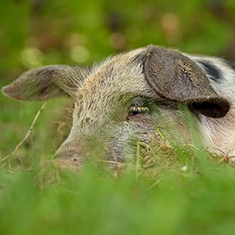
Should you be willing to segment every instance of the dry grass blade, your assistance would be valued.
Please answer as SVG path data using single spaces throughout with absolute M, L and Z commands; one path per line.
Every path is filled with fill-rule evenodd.
M 2 159 L 1 159 L 0 163 L 4 161 L 10 157 L 15 154 L 20 147 L 26 140 L 32 131 L 35 124 L 40 114 L 46 105 L 47 104 L 47 100 L 40 109 L 36 115 L 26 135 L 22 141 L 16 146 L 13 152 Z

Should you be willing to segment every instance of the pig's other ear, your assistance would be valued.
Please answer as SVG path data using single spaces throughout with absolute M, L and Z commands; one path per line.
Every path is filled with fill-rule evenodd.
M 75 98 L 76 91 L 80 86 L 81 83 L 89 72 L 88 68 L 73 67 L 65 65 L 53 65 L 49 66 L 46 66 L 30 70 L 24 73 L 17 79 L 7 86 L 3 87 L 2 91 L 5 95 L 18 100 L 39 101 L 63 95 L 68 94 L 73 98 Z
M 209 117 L 218 118 L 225 116 L 230 108 L 229 102 L 225 99 L 219 96 L 214 90 L 210 84 L 208 79 L 205 74 L 196 63 L 187 57 L 175 51 L 162 48 L 156 46 L 150 45 L 147 49 L 146 57 L 144 63 L 144 72 L 145 78 L 151 87 L 159 96 L 168 100 L 183 102 L 194 106 L 193 107 L 198 111 L 204 115 Z

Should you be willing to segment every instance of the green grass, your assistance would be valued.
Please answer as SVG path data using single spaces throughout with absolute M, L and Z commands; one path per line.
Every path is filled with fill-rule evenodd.
M 221 165 L 212 161 L 208 161 L 203 169 L 196 163 L 193 168 L 189 167 L 186 172 L 178 167 L 157 174 L 151 178 L 139 171 L 137 178 L 133 163 L 125 169 L 121 176 L 114 176 L 113 171 L 108 171 L 106 167 L 88 163 L 81 172 L 73 172 L 59 171 L 55 168 L 51 167 L 46 174 L 40 174 L 38 168 L 27 172 L 17 171 L 10 173 L 2 169 L 0 173 L 1 182 L 0 201 L 0 209 L 1 213 L 0 226 L 1 234 L 129 234 L 234 234 L 234 211 L 235 207 L 234 180 L 235 175 L 233 167 L 226 165 Z

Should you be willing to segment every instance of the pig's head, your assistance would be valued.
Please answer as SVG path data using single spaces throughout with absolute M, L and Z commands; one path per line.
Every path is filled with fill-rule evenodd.
M 67 94 L 71 96 L 74 101 L 73 125 L 69 136 L 57 151 L 56 156 L 63 159 L 69 163 L 79 163 L 89 153 L 89 146 L 93 142 L 101 146 L 109 156 L 121 160 L 130 154 L 130 146 L 132 141 L 150 142 L 154 136 L 160 136 L 156 130 L 159 126 L 166 135 L 167 125 L 174 123 L 181 130 L 173 138 L 169 138 L 168 142 L 180 138 L 187 142 L 187 131 L 181 121 L 178 107 L 179 103 L 186 104 L 195 115 L 199 114 L 214 118 L 222 117 L 229 111 L 229 103 L 225 99 L 218 96 L 211 86 L 204 72 L 189 58 L 175 51 L 164 49 L 153 45 L 110 58 L 92 68 L 74 67 L 63 65 L 54 65 L 33 69 L 21 75 L 18 79 L 8 86 L 4 87 L 3 91 L 6 95 L 19 100 L 39 101 Z

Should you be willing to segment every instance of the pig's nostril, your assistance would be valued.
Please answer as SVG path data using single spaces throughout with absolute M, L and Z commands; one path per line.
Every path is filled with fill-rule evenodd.
M 76 162 L 79 161 L 78 157 L 74 157 L 73 156 L 72 161 Z

